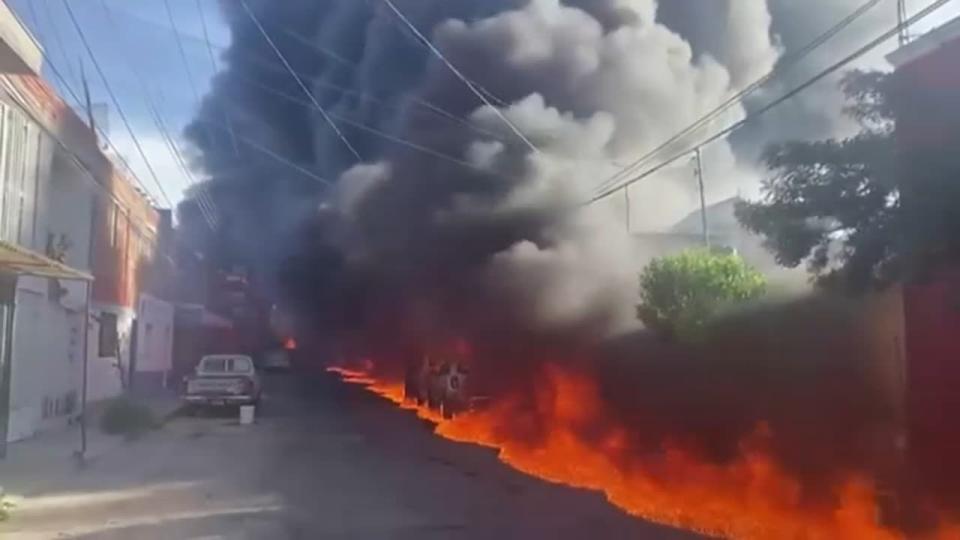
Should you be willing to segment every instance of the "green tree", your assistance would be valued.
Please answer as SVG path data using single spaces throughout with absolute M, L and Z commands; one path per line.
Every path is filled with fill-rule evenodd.
M 757 298 L 764 294 L 766 287 L 765 278 L 749 266 L 737 255 L 718 253 L 706 250 L 692 250 L 677 255 L 660 258 L 651 262 L 640 277 L 641 303 L 638 309 L 639 317 L 649 328 L 671 334 L 689 335 L 697 332 L 723 308 Z
M 789 142 L 772 145 L 765 151 L 764 160 L 771 174 L 762 184 L 762 199 L 758 202 L 741 202 L 737 209 L 737 217 L 745 227 L 765 237 L 767 246 L 783 266 L 796 267 L 806 261 L 811 272 L 822 282 L 836 280 L 848 285 L 862 285 L 881 279 L 890 274 L 898 261 L 896 246 L 900 214 L 900 199 L 897 187 L 890 80 L 888 75 L 872 72 L 853 72 L 844 78 L 842 87 L 849 102 L 845 112 L 860 124 L 860 133 L 850 138 L 811 142 Z

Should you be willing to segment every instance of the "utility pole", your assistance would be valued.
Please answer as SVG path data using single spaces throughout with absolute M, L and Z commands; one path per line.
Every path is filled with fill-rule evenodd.
M 710 243 L 707 210 L 705 197 L 704 174 L 702 151 L 698 146 L 695 151 L 695 161 L 696 159 L 695 172 L 698 183 L 700 202 L 703 240 L 705 247 L 710 248 Z
M 899 44 L 902 48 L 910 41 L 909 28 L 906 24 L 908 18 L 907 9 L 907 0 L 897 0 L 897 16 L 899 32 Z
M 83 319 L 82 330 L 83 334 L 82 338 L 83 354 L 81 388 L 80 435 L 80 448 L 75 454 L 78 465 L 85 466 L 88 442 L 88 387 L 90 312 L 93 282 L 87 281 L 85 285 L 85 300 L 82 310 Z M 99 147 L 95 118 L 88 82 L 81 62 L 80 69 L 85 101 L 85 105 L 90 128 L 95 144 Z M 91 257 L 94 255 L 95 234 L 92 234 L 89 248 Z
M 87 113 L 89 126 L 93 136 L 95 144 L 99 147 L 98 137 L 96 127 L 90 92 L 88 83 L 83 66 L 83 62 L 81 60 L 80 67 L 80 71 L 84 94 L 86 113 Z
M 631 223 L 632 219 L 631 208 L 630 187 L 628 185 L 624 187 L 625 207 L 625 221 L 626 231 L 629 235 L 631 232 Z

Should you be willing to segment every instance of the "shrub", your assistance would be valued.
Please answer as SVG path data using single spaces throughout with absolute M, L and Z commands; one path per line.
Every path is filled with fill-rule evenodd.
M 765 280 L 762 275 L 751 268 L 737 255 L 717 253 L 706 250 L 693 250 L 677 255 L 654 260 L 644 271 L 640 280 L 641 304 L 638 308 L 638 316 L 650 328 L 668 335 L 679 334 L 683 336 L 697 335 L 720 310 L 761 297 L 765 290 Z

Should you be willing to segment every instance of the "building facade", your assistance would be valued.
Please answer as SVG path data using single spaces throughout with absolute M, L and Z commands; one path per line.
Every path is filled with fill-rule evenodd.
M 896 69 L 893 82 L 901 202 L 908 221 L 925 244 L 920 248 L 909 246 L 924 263 L 924 273 L 912 277 L 903 287 L 904 348 L 903 362 L 900 367 L 908 448 L 918 480 L 941 494 L 953 491 L 960 482 L 960 467 L 955 458 L 960 449 L 960 427 L 956 420 L 960 410 L 960 365 L 957 361 L 960 351 L 957 329 L 960 325 L 960 231 L 950 229 L 951 220 L 940 217 L 955 212 L 954 206 L 960 199 L 960 161 L 953 150 L 960 142 L 960 22 L 958 18 L 913 41 L 888 57 Z
M 170 265 L 158 247 L 171 224 L 132 183 L 130 177 L 103 152 L 93 131 L 40 77 L 43 50 L 7 6 L 0 1 L 0 277 L 0 415 L 0 445 L 65 425 L 77 419 L 85 403 L 117 396 L 129 385 L 139 349 L 136 342 L 144 343 L 144 366 L 151 370 L 169 371 L 173 326 L 172 306 L 164 300 L 168 291 L 163 282 Z M 137 328 L 138 311 L 146 313 L 142 331 Z

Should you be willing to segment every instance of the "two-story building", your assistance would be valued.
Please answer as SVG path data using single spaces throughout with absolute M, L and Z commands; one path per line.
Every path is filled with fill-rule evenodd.
M 129 175 L 102 151 L 93 130 L 43 80 L 40 74 L 44 57 L 42 49 L 5 3 L 0 2 L 0 369 L 0 457 L 5 442 L 19 440 L 75 420 L 86 403 L 119 395 L 130 382 L 131 365 L 141 365 L 144 371 L 162 374 L 169 370 L 173 335 L 173 306 L 166 301 L 171 259 L 157 248 L 171 231 L 170 217 L 154 208 L 146 195 L 135 188 Z

